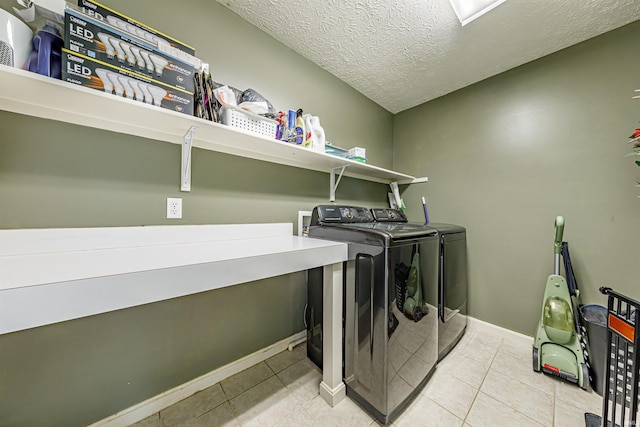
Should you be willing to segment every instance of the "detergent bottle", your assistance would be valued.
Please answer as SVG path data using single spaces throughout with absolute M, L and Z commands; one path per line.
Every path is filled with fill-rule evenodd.
M 312 114 L 303 114 L 303 119 L 305 127 L 306 132 L 304 141 L 303 145 L 308 148 L 312 148 L 317 138 L 316 137 L 315 131 L 312 125 Z
M 313 139 L 313 143 L 311 147 L 313 150 L 325 153 L 325 147 L 326 139 L 324 130 L 320 124 L 320 120 L 318 116 L 312 116 L 310 122 L 311 122 L 311 126 L 315 134 Z
M 43 28 L 38 31 L 33 39 L 33 46 L 34 48 L 29 57 L 28 70 L 46 76 L 61 79 L 62 55 L 61 49 L 64 43 L 59 30 L 51 23 L 46 23 Z

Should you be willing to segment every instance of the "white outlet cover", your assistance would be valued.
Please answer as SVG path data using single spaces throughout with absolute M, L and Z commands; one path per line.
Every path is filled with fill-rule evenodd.
M 167 198 L 167 219 L 182 219 L 182 198 Z

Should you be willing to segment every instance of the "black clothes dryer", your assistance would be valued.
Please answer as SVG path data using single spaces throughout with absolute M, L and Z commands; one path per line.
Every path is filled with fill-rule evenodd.
M 452 224 L 436 223 L 431 223 L 427 226 L 437 229 L 440 236 L 440 249 L 438 299 L 439 322 L 438 327 L 438 334 L 439 360 L 446 356 L 460 340 L 466 331 L 467 321 L 467 302 L 468 280 L 466 231 L 464 227 Z
M 467 301 L 468 279 L 466 230 L 463 226 L 443 223 L 431 223 L 427 224 L 411 224 L 415 227 L 423 227 L 437 230 L 439 235 L 438 288 L 428 288 L 426 298 L 429 303 L 438 307 L 438 336 L 439 360 L 446 356 L 455 346 L 465 333 L 467 322 Z M 372 215 L 377 222 L 386 223 L 408 223 L 408 219 L 402 211 L 394 209 L 372 209 Z

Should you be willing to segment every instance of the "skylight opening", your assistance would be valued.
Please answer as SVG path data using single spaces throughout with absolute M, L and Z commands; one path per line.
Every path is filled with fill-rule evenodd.
M 449 0 L 462 26 L 463 26 L 469 23 L 493 9 L 506 1 L 507 0 Z

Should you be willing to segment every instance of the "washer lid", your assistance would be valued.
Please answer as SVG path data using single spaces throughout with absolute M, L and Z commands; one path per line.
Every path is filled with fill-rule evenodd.
M 440 234 L 447 234 L 462 233 L 466 232 L 465 227 L 459 225 L 444 223 L 428 223 L 429 226 L 438 230 Z
M 430 227 L 418 224 L 403 223 L 383 222 L 377 222 L 375 223 L 354 223 L 346 225 L 343 224 L 342 227 L 356 229 L 364 231 L 368 231 L 372 233 L 385 235 L 394 240 L 422 237 L 435 236 L 437 235 L 437 230 Z

